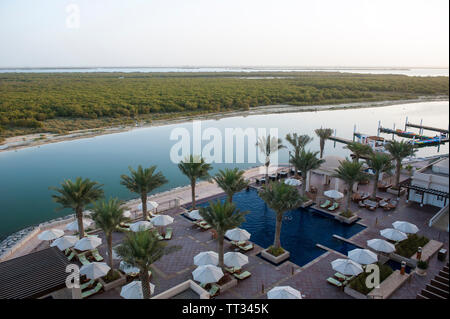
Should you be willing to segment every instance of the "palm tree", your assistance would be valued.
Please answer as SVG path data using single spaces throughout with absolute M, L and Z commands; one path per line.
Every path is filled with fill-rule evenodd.
M 399 187 L 401 167 L 401 163 L 403 159 L 409 156 L 413 156 L 418 151 L 413 145 L 403 141 L 394 141 L 389 142 L 385 147 L 385 148 L 396 162 L 396 167 L 395 182 L 394 187 L 397 188 Z
M 286 140 L 291 144 L 294 149 L 295 154 L 299 154 L 305 147 L 305 146 L 313 140 L 313 138 L 307 135 L 297 135 L 297 133 L 290 134 L 290 133 L 286 135 Z
M 163 256 L 179 249 L 179 247 L 175 246 L 167 247 L 165 242 L 159 240 L 153 232 L 145 231 L 141 231 L 137 232 L 130 232 L 119 246 L 115 248 L 115 252 L 121 257 L 123 261 L 132 266 L 140 269 L 139 276 L 141 281 L 143 297 L 145 299 L 150 299 L 151 294 L 149 276 L 149 272 L 152 264 L 158 260 Z
M 330 138 L 332 136 L 333 132 L 333 130 L 329 128 L 321 128 L 315 130 L 316 135 L 320 138 L 320 158 L 323 158 L 323 154 L 326 140 Z
M 229 230 L 240 226 L 245 220 L 244 216 L 248 213 L 247 211 L 243 212 L 237 209 L 233 203 L 226 201 L 222 203 L 219 201 L 214 202 L 210 202 L 208 207 L 202 207 L 199 212 L 202 217 L 207 223 L 211 225 L 213 229 L 217 232 L 218 244 L 219 266 L 223 268 L 224 266 L 224 237 L 225 233 Z
M 340 161 L 340 166 L 334 171 L 336 172 L 332 177 L 338 178 L 344 181 L 348 189 L 345 210 L 344 214 L 349 212 L 350 202 L 354 184 L 357 182 L 361 182 L 367 179 L 367 175 L 364 172 L 362 163 L 357 162 L 346 159 L 345 161 Z
M 59 209 L 70 208 L 74 210 L 78 223 L 78 230 L 80 238 L 84 238 L 83 213 L 85 207 L 103 197 L 104 193 L 102 189 L 101 190 L 102 185 L 94 181 L 89 180 L 88 178 L 84 179 L 77 177 L 74 183 L 69 179 L 61 183 L 61 188 L 51 187 L 49 188 L 59 193 L 58 195 L 52 195 L 53 201 L 61 205 Z
M 281 182 L 275 182 L 265 186 L 260 190 L 259 195 L 266 203 L 271 209 L 275 211 L 276 215 L 276 227 L 273 248 L 278 251 L 281 247 L 280 239 L 282 223 L 283 216 L 285 212 L 296 208 L 301 205 L 302 199 L 297 189 L 294 187 Z
M 382 153 L 373 153 L 367 161 L 368 164 L 371 169 L 375 171 L 374 178 L 373 176 L 374 182 L 372 194 L 372 199 L 374 200 L 376 199 L 377 187 L 378 181 L 381 173 L 385 173 L 390 174 L 394 167 L 392 163 L 392 161 L 389 155 Z
M 195 187 L 197 180 L 204 179 L 210 179 L 209 171 L 213 168 L 210 164 L 206 163 L 203 157 L 191 155 L 179 163 L 178 167 L 183 174 L 189 178 L 191 187 L 192 199 L 192 209 L 195 209 L 196 205 L 195 192 Z
M 270 164 L 270 155 L 285 147 L 282 143 L 281 139 L 275 137 L 271 137 L 270 134 L 266 137 L 263 136 L 258 138 L 258 142 L 256 144 L 258 147 L 261 153 L 262 153 L 266 156 L 265 160 L 266 172 L 266 182 L 268 179 L 268 171 Z
M 221 189 L 227 194 L 228 200 L 231 203 L 234 194 L 243 190 L 247 187 L 249 183 L 245 180 L 243 176 L 245 172 L 243 170 L 239 170 L 237 167 L 233 169 L 229 169 L 221 170 L 213 178 Z
M 309 171 L 319 168 L 321 164 L 326 161 L 317 157 L 319 152 L 314 152 L 302 150 L 300 154 L 298 155 L 291 156 L 290 163 L 294 166 L 296 170 L 300 170 L 304 179 L 302 185 L 302 195 L 306 194 L 307 188 L 306 190 L 308 179 L 308 175 Z
M 123 207 L 121 207 L 121 202 L 116 198 L 111 198 L 107 201 L 102 201 L 98 203 L 94 206 L 93 211 L 92 217 L 98 227 L 102 229 L 105 234 L 106 239 L 108 248 L 108 263 L 111 268 L 113 268 L 112 249 L 112 235 L 117 229 L 121 223 L 128 221 L 128 218 L 123 216 Z
M 373 151 L 369 144 L 364 144 L 357 142 L 350 142 L 345 148 L 349 149 L 352 153 L 354 157 L 354 161 L 359 162 L 360 157 L 369 156 L 373 153 Z
M 121 177 L 121 185 L 123 185 L 129 190 L 140 195 L 143 209 L 143 220 L 147 220 L 147 199 L 148 193 L 154 190 L 168 182 L 161 172 L 155 172 L 157 167 L 153 166 L 144 169 L 140 164 L 137 170 L 132 169 L 134 168 L 129 167 L 130 175 L 122 174 Z

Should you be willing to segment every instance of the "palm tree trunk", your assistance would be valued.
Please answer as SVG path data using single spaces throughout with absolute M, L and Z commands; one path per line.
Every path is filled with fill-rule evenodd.
M 376 200 L 377 190 L 378 178 L 379 180 L 380 173 L 381 172 L 377 171 L 376 170 L 375 177 L 372 193 L 372 196 L 371 196 L 373 200 Z
M 349 210 L 351 199 L 353 184 L 352 185 L 348 185 L 349 189 L 347 193 L 346 203 L 346 207 L 345 212 L 348 212 Z
M 140 274 L 139 276 L 141 281 L 142 287 L 143 299 L 150 299 L 151 295 L 150 285 L 149 278 L 148 269 L 141 269 Z
M 320 141 L 320 157 L 322 160 L 323 156 L 324 149 L 325 143 L 325 139 L 321 138 Z
M 113 266 L 112 249 L 112 234 L 109 234 L 105 237 L 107 237 L 108 251 L 108 261 L 109 265 L 113 270 Z
M 302 189 L 302 195 L 305 196 L 306 196 L 306 176 L 304 180 L 303 180 L 301 185 Z
M 228 202 L 231 203 L 232 203 L 233 198 L 233 194 L 228 194 Z
M 282 220 L 283 214 L 278 212 L 277 211 L 276 220 L 276 228 L 274 241 L 274 245 L 273 245 L 275 249 L 281 248 L 281 244 L 280 240 L 281 232 Z
M 196 207 L 195 190 L 195 180 L 192 180 L 191 182 L 191 186 L 192 202 L 192 209 L 195 209 Z
M 395 185 L 393 186 L 397 187 L 399 186 L 400 178 L 401 164 L 401 160 L 397 160 L 396 170 L 396 174 Z
M 268 161 L 268 163 L 267 161 L 265 165 L 266 167 L 266 172 L 265 176 L 266 180 L 265 183 L 267 184 L 269 181 L 269 177 L 268 170 L 270 165 L 270 161 Z
M 146 221 L 147 219 L 147 193 L 142 193 L 141 196 L 142 208 L 143 220 Z
M 82 211 L 84 210 L 80 207 L 77 207 L 76 210 L 76 216 L 78 223 L 78 227 L 79 237 L 80 239 L 84 237 L 85 236 L 83 222 L 83 216 Z
M 224 235 L 221 231 L 218 235 L 218 247 L 219 263 L 219 267 L 224 268 Z

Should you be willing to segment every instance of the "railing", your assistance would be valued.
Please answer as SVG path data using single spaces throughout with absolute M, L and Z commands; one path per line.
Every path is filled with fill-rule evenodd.
M 448 213 L 449 208 L 449 204 L 447 204 L 447 205 L 437 212 L 429 221 L 429 227 L 430 227 L 442 216 L 446 213 Z M 449 232 L 449 225 L 447 225 L 447 232 Z

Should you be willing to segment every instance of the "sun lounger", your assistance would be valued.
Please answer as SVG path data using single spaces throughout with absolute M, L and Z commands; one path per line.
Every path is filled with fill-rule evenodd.
M 240 280 L 243 280 L 251 276 L 251 273 L 248 271 L 243 271 L 245 272 L 238 273 L 234 273 L 233 276 Z
M 71 250 L 71 248 L 66 248 L 68 249 L 65 249 L 64 253 L 66 256 L 70 254 Z
M 76 254 L 73 250 L 68 257 L 67 257 L 70 262 L 76 255 Z
M 326 200 L 323 204 L 320 205 L 321 208 L 326 208 L 330 206 L 331 204 L 330 200 Z
M 327 282 L 337 287 L 342 287 L 343 285 L 343 283 L 339 281 L 332 277 L 329 277 L 327 280 Z
M 220 290 L 220 287 L 218 285 L 214 284 L 212 284 L 210 289 L 209 291 L 210 297 L 214 297 L 218 295 Z
M 159 230 L 153 229 L 152 230 L 153 232 L 158 239 L 158 240 L 162 240 L 165 238 L 157 231 Z
M 199 225 L 201 229 L 202 228 L 203 230 L 207 230 L 212 228 L 212 226 L 205 222 L 206 223 L 202 223 Z
M 329 211 L 334 211 L 339 208 L 339 205 L 336 201 L 333 205 L 328 208 Z
M 95 249 L 91 251 L 92 255 L 97 262 L 100 262 L 104 260 L 104 259 L 100 254 L 98 250 L 99 249 Z
M 103 287 L 101 283 L 98 283 L 95 288 L 89 290 L 85 292 L 82 292 L 81 298 L 86 298 L 95 294 L 99 292 Z
M 240 268 L 236 268 L 232 267 L 230 268 L 224 267 L 225 270 L 231 274 L 236 273 L 234 272 L 238 272 L 242 269 Z
M 94 284 L 96 282 L 94 281 L 96 280 L 92 279 L 87 282 L 80 285 L 80 289 L 83 290 L 87 289 L 88 288 Z
M 172 238 L 173 230 L 172 228 L 167 228 L 166 231 L 164 238 L 166 240 L 170 240 Z
M 355 277 L 353 276 L 347 276 L 342 274 L 338 272 L 333 275 L 341 281 L 349 281 L 353 279 Z
M 238 248 L 244 251 L 248 251 L 253 249 L 254 247 L 252 243 L 250 243 L 244 246 L 238 246 Z
M 86 253 L 82 253 L 77 255 L 78 259 L 81 263 L 82 265 L 86 265 L 90 264 L 89 260 L 86 257 Z

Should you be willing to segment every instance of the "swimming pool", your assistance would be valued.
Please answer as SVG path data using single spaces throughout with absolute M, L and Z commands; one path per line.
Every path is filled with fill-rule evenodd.
M 349 251 L 358 247 L 333 237 L 334 233 L 344 238 L 349 238 L 361 231 L 366 227 L 358 224 L 346 225 L 325 214 L 310 208 L 306 209 L 301 208 L 296 210 L 290 211 L 285 213 L 282 226 L 281 239 L 282 246 L 291 253 L 290 260 L 300 266 L 304 265 L 326 252 L 316 246 L 317 243 L 345 254 Z M 264 201 L 259 197 L 256 190 L 252 189 L 237 194 L 232 198 L 238 209 L 250 212 L 246 216 L 246 221 L 240 226 L 251 233 L 251 241 L 265 248 L 273 244 L 275 229 L 275 212 L 268 208 Z M 198 204 L 199 207 L 204 207 L 209 204 L 206 202 Z M 225 197 L 219 199 L 224 201 Z

